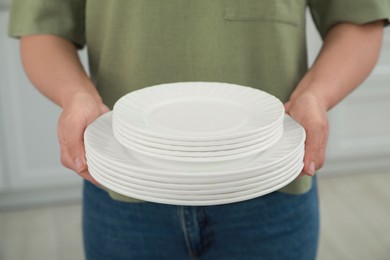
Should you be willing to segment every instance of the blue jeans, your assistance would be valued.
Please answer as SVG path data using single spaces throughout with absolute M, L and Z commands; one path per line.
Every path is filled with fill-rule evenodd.
M 91 260 L 120 260 L 124 259 L 179 260 L 185 259 L 236 260 L 242 259 L 247 260 L 255 259 L 278 260 L 313 260 L 316 256 L 319 227 L 319 221 L 316 180 L 314 180 L 313 188 L 308 192 L 301 195 L 292 195 L 276 192 L 254 199 L 237 203 L 214 206 L 176 206 L 153 203 L 129 203 L 112 200 L 106 192 L 88 182 L 84 183 L 83 221 L 84 244 L 86 259 Z

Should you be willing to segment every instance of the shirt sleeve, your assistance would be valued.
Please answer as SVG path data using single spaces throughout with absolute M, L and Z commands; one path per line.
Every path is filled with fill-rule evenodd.
M 384 20 L 388 25 L 390 18 L 390 0 L 309 0 L 309 7 L 315 24 L 323 39 L 331 27 L 342 22 L 348 22 L 358 24 L 363 24 L 379 20 Z
M 43 34 L 50 34 L 62 37 L 74 43 L 80 48 L 85 45 L 85 10 L 86 0 L 12 0 L 11 11 L 8 32 L 11 37 L 19 37 L 28 35 Z

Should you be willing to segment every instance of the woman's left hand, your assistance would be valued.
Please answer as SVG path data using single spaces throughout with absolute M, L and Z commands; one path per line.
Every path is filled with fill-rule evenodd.
M 306 132 L 304 167 L 300 176 L 304 175 L 313 176 L 316 170 L 320 169 L 324 163 L 329 130 L 327 114 L 326 115 L 327 110 L 321 101 L 315 95 L 308 93 L 301 93 L 300 95 L 296 96 L 285 104 L 286 113 L 288 114 L 303 126 Z

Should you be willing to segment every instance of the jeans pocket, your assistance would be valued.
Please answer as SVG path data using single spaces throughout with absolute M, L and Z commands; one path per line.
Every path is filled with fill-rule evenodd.
M 298 25 L 300 12 L 299 14 L 298 6 L 294 0 L 223 0 L 224 8 L 223 6 L 224 13 L 223 15 L 225 20 L 232 21 L 253 21 L 264 22 L 281 23 L 296 26 Z

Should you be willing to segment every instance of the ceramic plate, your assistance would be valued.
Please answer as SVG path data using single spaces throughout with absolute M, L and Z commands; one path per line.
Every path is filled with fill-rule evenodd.
M 296 171 L 269 186 L 251 189 L 244 192 L 236 193 L 230 193 L 223 195 L 213 196 L 209 195 L 203 196 L 189 196 L 185 198 L 181 196 L 171 195 L 166 195 L 159 193 L 144 192 L 115 183 L 95 173 L 93 176 L 98 182 L 104 184 L 107 188 L 125 196 L 131 197 L 146 201 L 166 204 L 179 205 L 201 206 L 225 204 L 247 200 L 262 196 L 277 190 L 285 186 L 294 180 L 299 174 L 303 166 L 303 162 L 301 168 L 296 169 Z
M 263 91 L 256 89 L 232 84 L 203 82 L 184 82 L 159 85 L 145 88 L 129 93 L 118 100 L 114 107 L 114 126 L 118 122 L 135 132 L 154 137 L 174 140 L 199 141 L 230 139 L 261 132 L 276 125 L 284 115 L 284 106 L 277 98 Z
M 184 167 L 177 171 L 178 174 L 199 175 L 206 174 L 210 174 L 210 169 L 214 168 L 213 174 L 234 174 L 254 170 L 264 170 L 268 167 L 279 164 L 292 155 L 297 154 L 301 151 L 305 140 L 305 132 L 303 128 L 290 117 L 287 114 L 284 121 L 284 133 L 278 142 L 267 150 L 248 159 L 245 164 L 237 165 L 229 165 L 225 162 L 216 162 L 216 164 L 204 163 L 202 169 L 195 167 Z M 112 126 L 112 111 L 101 116 L 88 126 L 85 132 L 84 137 L 86 152 L 92 152 L 97 156 L 112 163 L 129 169 L 156 174 L 175 173 L 175 170 L 165 170 L 157 164 L 153 164 L 140 160 L 137 154 L 127 149 L 118 142 L 113 135 Z M 174 169 L 177 163 L 169 161 Z M 221 169 L 225 166 L 226 169 Z
M 281 137 L 283 134 L 283 127 L 280 130 L 273 133 L 272 135 L 268 136 L 268 139 L 250 146 L 243 147 L 236 149 L 223 150 L 215 151 L 205 151 L 191 152 L 171 150 L 166 150 L 152 147 L 140 144 L 128 138 L 123 134 L 118 131 L 113 134 L 119 142 L 127 148 L 150 157 L 172 161 L 206 162 L 217 161 L 228 161 L 249 156 L 263 151 L 274 145 Z
M 126 140 L 133 142 L 146 147 L 171 151 L 194 152 L 213 152 L 237 149 L 245 148 L 251 146 L 265 142 L 270 139 L 274 138 L 274 136 L 283 131 L 283 124 L 280 124 L 263 134 L 259 134 L 248 136 L 244 138 L 225 140 L 218 142 L 183 142 L 176 142 L 171 140 L 165 139 L 157 139 L 149 138 L 145 136 L 135 134 L 130 131 L 124 132 L 122 128 L 119 128 L 114 132 L 118 137 L 122 139 L 121 142 L 126 142 Z
M 162 176 L 158 176 L 151 174 L 140 172 L 119 167 L 114 164 L 110 164 L 95 157 L 93 154 L 89 153 L 87 158 L 89 167 L 91 165 L 101 169 L 104 173 L 104 175 L 109 175 L 115 178 L 125 181 L 136 183 L 147 186 L 154 187 L 176 189 L 206 189 L 225 188 L 239 184 L 243 184 L 254 181 L 261 181 L 283 173 L 300 165 L 303 160 L 303 156 L 304 152 L 302 151 L 300 155 L 292 158 L 289 160 L 266 171 L 250 171 L 238 174 L 220 175 L 214 175 L 212 174 L 200 176 L 194 175 L 192 178 L 187 175 L 174 174 Z
M 249 180 L 243 184 L 236 183 L 236 185 L 232 185 L 228 187 L 219 188 L 197 189 L 196 190 L 190 189 L 176 189 L 156 187 L 152 187 L 138 184 L 131 181 L 124 181 L 118 178 L 116 178 L 106 173 L 106 171 L 96 166 L 91 166 L 92 176 L 98 175 L 106 180 L 124 187 L 149 193 L 156 195 L 161 194 L 166 197 L 167 195 L 171 198 L 193 198 L 195 197 L 199 199 L 204 198 L 210 199 L 214 197 L 223 198 L 245 194 L 253 189 L 268 188 L 273 185 L 277 184 L 281 181 L 285 180 L 289 176 L 301 168 L 302 162 L 300 164 L 289 170 L 285 171 L 261 181 Z M 106 183 L 102 182 L 103 186 Z

